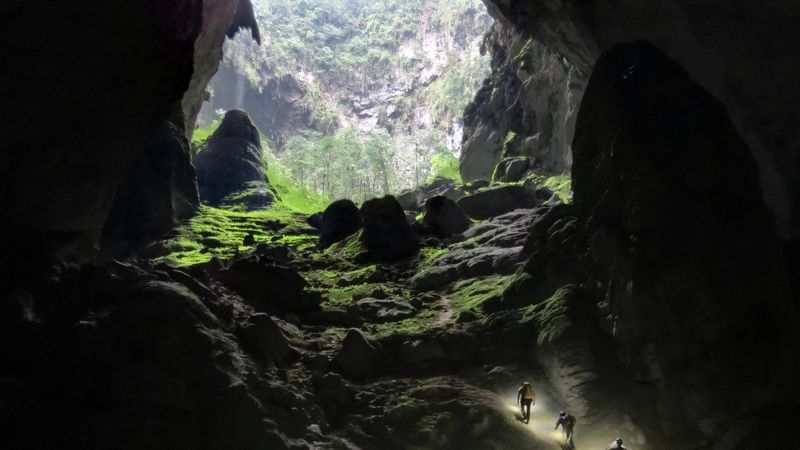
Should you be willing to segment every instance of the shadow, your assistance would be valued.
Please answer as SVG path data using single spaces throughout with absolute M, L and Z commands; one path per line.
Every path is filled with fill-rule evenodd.
M 524 424 L 529 424 L 529 420 L 524 419 L 521 413 L 515 413 L 514 415 L 516 420 Z

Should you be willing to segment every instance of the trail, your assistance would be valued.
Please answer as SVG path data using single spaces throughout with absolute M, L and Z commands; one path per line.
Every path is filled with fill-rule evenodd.
M 452 306 L 452 302 L 449 298 L 445 297 L 441 297 L 439 301 L 434 304 L 434 309 L 440 310 L 439 311 L 434 324 L 437 327 L 442 327 L 446 325 L 451 319 L 454 314 L 454 310 Z

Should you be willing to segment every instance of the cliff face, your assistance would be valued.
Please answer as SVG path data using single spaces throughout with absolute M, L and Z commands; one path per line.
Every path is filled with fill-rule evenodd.
M 533 166 L 552 173 L 564 173 L 569 171 L 572 159 L 570 149 L 577 110 L 585 84 L 586 74 L 537 40 L 517 30 L 500 15 L 483 41 L 482 50 L 490 52 L 492 60 L 492 73 L 464 113 L 465 125 L 460 170 L 464 180 L 491 179 L 496 165 L 505 157 L 529 157 Z
M 240 109 L 248 112 L 262 133 L 269 138 L 277 151 L 284 151 L 290 137 L 312 133 L 332 134 L 342 127 L 352 128 L 364 133 L 386 128 L 394 138 L 408 140 L 432 128 L 444 133 L 443 143 L 454 153 L 460 148 L 462 129 L 460 108 L 452 109 L 449 102 L 461 89 L 469 91 L 485 76 L 485 61 L 477 54 L 481 39 L 491 20 L 479 3 L 464 2 L 463 11 L 452 11 L 451 27 L 428 25 L 443 19 L 424 2 L 411 2 L 421 13 L 400 19 L 385 12 L 380 13 L 363 6 L 354 6 L 346 13 L 355 15 L 358 7 L 371 27 L 392 25 L 381 21 L 400 21 L 408 31 L 385 37 L 379 30 L 361 37 L 365 23 L 350 24 L 346 18 L 324 19 L 321 5 L 310 11 L 291 11 L 291 18 L 270 10 L 262 11 L 258 17 L 265 30 L 265 49 L 270 48 L 273 53 L 306 51 L 315 56 L 284 61 L 276 57 L 258 55 L 263 49 L 253 48 L 246 38 L 228 44 L 230 49 L 219 71 L 208 86 L 212 96 L 199 113 L 198 124 L 204 126 L 212 123 L 218 110 Z M 335 27 L 338 31 L 328 39 L 318 42 L 303 38 L 302 44 L 280 41 L 290 39 L 272 29 L 277 20 L 280 27 L 307 27 L 308 35 L 316 35 Z M 413 145 L 401 146 L 411 160 Z M 381 56 L 365 62 L 361 53 Z M 387 10 L 395 7 L 401 15 L 405 6 L 386 6 Z M 330 62 L 319 55 L 337 54 Z M 305 22 L 309 17 L 318 17 L 312 25 Z M 252 65 L 252 61 L 262 59 L 263 63 Z M 332 70 L 330 64 L 343 64 Z M 341 63 L 349 58 L 354 62 Z M 383 6 L 372 6 L 377 11 Z
M 690 77 L 722 102 L 736 129 L 751 150 L 758 164 L 764 196 L 776 219 L 776 225 L 783 236 L 797 236 L 800 231 L 800 189 L 796 175 L 800 151 L 800 132 L 795 125 L 800 119 L 797 109 L 798 93 L 794 86 L 800 77 L 800 56 L 794 47 L 800 38 L 800 30 L 794 25 L 800 17 L 800 9 L 793 3 L 755 3 L 744 0 L 700 3 L 687 0 L 663 0 L 645 3 L 628 0 L 612 3 L 570 0 L 547 1 L 531 0 L 522 1 L 486 0 L 491 15 L 506 17 L 518 30 L 538 39 L 585 73 L 589 73 L 599 54 L 616 44 L 646 39 L 664 51 L 686 69 Z
M 8 58 L 5 67 L 20 98 L 9 100 L 18 107 L 4 124 L 0 176 L 8 203 L 1 225 L 4 247 L 36 255 L 77 255 L 83 258 L 93 253 L 121 183 L 126 180 L 132 167 L 147 167 L 149 162 L 135 163 L 143 154 L 161 158 L 160 151 L 146 151 L 165 143 L 156 136 L 171 123 L 182 129 L 181 102 L 197 103 L 197 92 L 189 85 L 204 84 L 216 67 L 223 36 L 230 31 L 238 7 L 250 2 L 184 0 L 173 2 L 148 1 L 134 5 L 97 1 L 63 4 L 36 1 L 14 2 L 4 7 L 2 38 L 13 58 Z M 165 207 L 152 224 L 143 226 L 157 232 L 179 212 Z M 180 178 L 190 167 L 187 151 L 182 153 L 174 170 L 166 171 Z M 150 202 L 138 202 L 143 217 L 151 213 Z M 135 185 L 134 189 L 149 189 L 146 179 Z M 191 198 L 191 181 L 182 195 Z M 157 195 L 169 198 L 172 186 Z M 173 140 L 176 153 L 180 155 L 180 140 Z M 176 179 L 174 187 L 188 185 Z M 140 197 L 127 191 L 126 198 Z M 32 37 L 31 25 L 37 29 Z M 27 130 L 37 129 L 35 136 Z

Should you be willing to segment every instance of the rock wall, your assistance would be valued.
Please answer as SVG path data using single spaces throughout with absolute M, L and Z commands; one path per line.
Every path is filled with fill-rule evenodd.
M 0 161 L 0 179 L 7 206 L 0 222 L 3 248 L 29 255 L 88 256 L 93 253 L 118 189 L 138 158 L 153 141 L 154 134 L 168 120 L 181 125 L 180 105 L 191 83 L 203 85 L 217 64 L 222 37 L 231 30 L 236 6 L 248 2 L 184 0 L 171 2 L 148 1 L 137 4 L 96 1 L 64 4 L 40 1 L 15 1 L 5 5 L 1 37 L 10 56 L 4 66 L 14 90 L 7 102 L 16 108 L 4 123 Z M 197 89 L 186 94 L 186 103 L 196 102 Z M 232 14 L 219 14 L 220 9 Z
M 612 338 L 624 377 L 655 387 L 651 399 L 630 406 L 643 414 L 636 421 L 661 442 L 678 442 L 694 435 L 710 441 L 749 439 L 767 434 L 764 426 L 742 433 L 737 424 L 761 417 L 777 423 L 786 398 L 796 398 L 800 387 L 787 368 L 796 366 L 800 340 L 797 332 L 796 291 L 790 284 L 792 270 L 786 244 L 775 233 L 771 215 L 759 191 L 758 167 L 745 142 L 737 133 L 721 103 L 691 79 L 676 61 L 651 44 L 640 42 L 614 47 L 598 59 L 587 87 L 576 124 L 573 173 L 574 205 L 577 221 L 579 279 L 592 291 L 596 301 L 595 315 L 601 328 Z
M 491 30 L 485 37 L 481 50 L 490 52 L 492 59 L 492 73 L 464 113 L 464 129 L 460 169 L 463 180 L 491 179 L 495 166 L 505 157 L 523 156 L 532 158 L 533 166 L 555 173 L 566 173 L 571 165 L 571 144 L 575 119 L 585 83 L 586 74 L 539 41 L 515 30 L 514 26 L 498 15 Z
M 800 186 L 796 175 L 800 162 L 800 132 L 796 126 L 800 119 L 796 106 L 800 97 L 795 85 L 800 76 L 800 56 L 795 47 L 800 38 L 800 28 L 795 26 L 800 16 L 800 7 L 792 2 L 766 4 L 744 0 L 724 2 L 696 2 L 688 0 L 662 0 L 644 3 L 631 0 L 613 2 L 565 0 L 548 1 L 538 0 L 513 1 L 505 0 L 485 0 L 492 15 L 505 17 L 522 32 L 533 36 L 552 48 L 587 74 L 601 53 L 619 43 L 643 39 L 655 44 L 687 70 L 689 76 L 722 102 L 734 125 L 758 161 L 764 196 L 776 219 L 776 226 L 784 236 L 798 236 L 800 232 Z

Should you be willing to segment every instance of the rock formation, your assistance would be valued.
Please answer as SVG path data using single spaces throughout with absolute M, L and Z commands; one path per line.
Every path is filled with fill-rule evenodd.
M 97 1 L 66 4 L 39 1 L 15 2 L 8 7 L 9 16 L 0 32 L 9 52 L 13 54 L 5 66 L 13 87 L 9 101 L 19 106 L 3 125 L 9 130 L 24 130 L 36 125 L 36 135 L 14 132 L 4 136 L 2 155 L 0 178 L 4 195 L 15 200 L 8 204 L 0 223 L 4 248 L 40 255 L 75 255 L 87 257 L 94 252 L 120 184 L 166 120 L 181 127 L 180 104 L 194 76 L 202 78 L 196 67 L 203 66 L 212 72 L 219 54 L 210 48 L 221 43 L 221 37 L 200 46 L 204 51 L 196 51 L 197 37 L 210 35 L 218 28 L 223 34 L 235 26 L 233 14 L 204 15 L 203 8 L 217 5 L 232 12 L 242 2 L 223 0 L 208 2 L 185 0 L 177 2 L 148 1 L 129 5 Z M 29 34 L 31 24 L 38 24 L 35 39 Z
M 442 237 L 446 237 L 464 232 L 471 223 L 467 216 L 455 202 L 443 196 L 435 196 L 426 201 L 422 222 L 429 231 L 435 235 Z
M 794 80 L 800 79 L 800 56 L 794 49 L 794 42 L 800 41 L 800 29 L 793 25 L 800 17 L 800 9 L 793 3 L 763 4 L 740 0 L 719 4 L 700 4 L 686 0 L 666 0 L 651 4 L 629 1 L 611 4 L 594 0 L 583 2 L 571 0 L 544 1 L 540 0 L 509 1 L 505 0 L 490 0 L 486 3 L 494 17 L 503 17 L 520 32 L 534 37 L 584 73 L 589 74 L 597 58 L 615 44 L 643 40 L 653 43 L 684 68 L 690 77 L 722 103 L 734 126 L 757 160 L 765 199 L 776 218 L 776 226 L 784 237 L 796 236 L 799 229 L 800 191 L 795 173 L 800 152 L 800 130 L 794 125 L 800 121 L 797 110 L 798 96 Z
M 356 205 L 352 201 L 345 199 L 332 202 L 323 212 L 318 245 L 322 248 L 326 248 L 337 242 L 338 242 L 357 232 L 361 228 L 362 222 L 362 218 L 361 213 Z
M 367 260 L 382 262 L 392 262 L 413 256 L 419 249 L 417 237 L 408 224 L 402 208 L 393 196 L 384 196 L 386 197 L 365 201 L 361 208 L 361 213 L 363 220 L 363 228 L 359 236 L 359 240 L 364 249 L 363 257 Z
M 219 127 L 205 142 L 194 160 L 197 176 L 200 198 L 214 205 L 219 205 L 227 196 L 246 189 L 249 183 L 255 183 L 267 186 L 266 168 L 258 130 L 244 111 L 232 110 L 227 112 Z
M 586 74 L 535 38 L 516 30 L 511 23 L 499 15 L 484 39 L 482 49 L 490 53 L 492 60 L 492 73 L 464 113 L 464 130 L 460 169 L 463 180 L 491 179 L 497 165 L 503 158 L 526 157 L 530 159 L 530 168 L 539 168 L 552 173 L 568 172 L 572 160 L 570 147 L 578 105 L 582 96 Z

